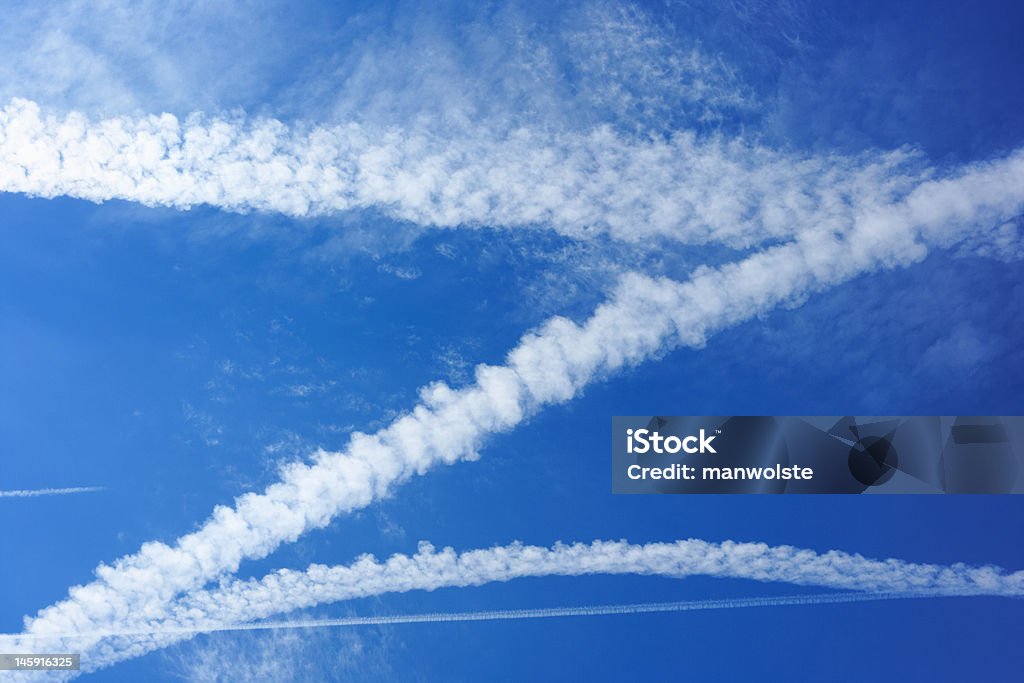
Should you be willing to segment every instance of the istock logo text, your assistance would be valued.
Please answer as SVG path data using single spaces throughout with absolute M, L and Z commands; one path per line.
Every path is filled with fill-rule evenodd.
M 673 435 L 664 438 L 659 432 L 646 429 L 627 429 L 627 453 L 644 454 L 650 452 L 658 454 L 675 454 L 681 451 L 689 454 L 702 453 L 718 453 L 711 444 L 717 435 L 706 436 L 706 431 L 702 428 L 698 435 L 691 435 L 683 438 Z

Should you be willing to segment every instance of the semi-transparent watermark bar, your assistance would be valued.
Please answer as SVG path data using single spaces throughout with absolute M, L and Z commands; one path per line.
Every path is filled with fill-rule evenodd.
M 948 493 L 991 494 L 1024 493 L 1024 416 L 615 416 L 612 421 L 612 493 L 822 493 L 835 494 L 888 493 L 911 494 Z

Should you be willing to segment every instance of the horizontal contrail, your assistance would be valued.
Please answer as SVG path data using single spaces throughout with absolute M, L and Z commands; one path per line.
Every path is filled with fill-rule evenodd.
M 32 640 L 63 639 L 80 637 L 99 638 L 157 635 L 196 635 L 206 633 L 293 629 L 349 627 L 430 623 L 446 623 L 643 614 L 656 613 L 793 606 L 809 606 L 895 600 L 968 596 L 905 592 L 884 592 L 862 593 L 851 592 L 684 601 L 498 610 L 463 612 L 443 612 L 391 615 L 342 617 L 338 618 L 199 625 L 180 628 L 163 628 L 120 630 L 86 633 L 40 634 L 0 634 L 0 640 L 28 638 Z
M 57 115 L 26 99 L 14 99 L 0 109 L 0 191 L 46 197 L 69 196 L 96 202 L 118 199 L 183 209 L 203 204 L 240 212 L 257 211 L 304 217 L 370 209 L 423 226 L 524 228 L 542 226 L 574 238 L 587 238 L 597 231 L 630 242 L 660 237 L 692 244 L 725 243 L 741 248 L 790 236 L 802 226 L 825 224 L 837 229 L 882 197 L 900 196 L 927 178 L 930 172 L 905 150 L 865 157 L 799 156 L 754 145 L 701 141 L 684 134 L 665 139 L 637 139 L 603 127 L 587 132 L 528 130 L 492 130 L 482 124 L 454 129 L 380 129 L 356 123 L 290 127 L 276 120 L 209 118 L 197 114 L 181 120 L 169 114 L 92 120 L 79 111 Z
M 395 554 L 383 561 L 366 554 L 347 565 L 329 566 L 314 564 L 302 572 L 284 568 L 257 579 L 222 579 L 218 587 L 186 593 L 163 611 L 134 615 L 102 625 L 72 621 L 50 622 L 44 631 L 34 622 L 22 639 L 8 642 L 30 650 L 39 636 L 58 649 L 90 653 L 84 670 L 93 670 L 167 646 L 211 630 L 244 630 L 252 626 L 266 629 L 274 617 L 322 605 L 392 593 L 467 587 L 531 577 L 637 574 L 682 579 L 693 575 L 791 584 L 838 591 L 826 594 L 832 602 L 854 602 L 886 596 L 914 597 L 979 596 L 1019 598 L 1024 595 L 1024 571 L 1008 572 L 995 566 L 941 565 L 912 563 L 896 559 L 874 559 L 834 550 L 821 553 L 810 549 L 728 541 L 719 543 L 690 539 L 639 545 L 621 541 L 599 541 L 539 547 L 519 543 L 458 553 L 451 547 L 438 550 L 424 541 L 414 555 Z M 687 604 L 686 609 L 709 609 L 734 603 L 711 600 Z M 351 623 L 404 623 L 409 618 L 401 616 Z M 442 617 L 413 615 L 421 621 L 441 621 Z M 530 612 L 536 616 L 558 616 L 545 610 Z M 784 600 L 807 601 L 809 596 L 794 596 Z M 766 605 L 775 603 L 758 598 L 749 600 Z M 472 620 L 460 615 L 453 620 Z
M 91 493 L 105 490 L 105 487 L 97 487 L 91 486 L 89 487 L 49 488 L 41 489 L 0 490 L 0 498 L 21 498 L 72 494 L 83 493 Z
M 277 621 L 242 624 L 219 625 L 197 629 L 196 633 L 239 631 L 384 625 L 467 622 L 642 614 L 710 610 L 791 606 L 805 606 L 905 599 L 945 597 L 956 597 L 914 593 L 827 593 L 822 594 L 645 603 L 561 607 L 467 612 L 450 612 L 371 616 L 289 621 Z

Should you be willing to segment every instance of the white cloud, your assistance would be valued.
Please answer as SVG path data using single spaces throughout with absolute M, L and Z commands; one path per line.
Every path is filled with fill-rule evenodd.
M 422 271 L 418 268 L 414 266 L 398 266 L 385 263 L 378 264 L 378 271 L 389 274 L 403 280 L 415 280 L 422 276 Z
M 577 86 L 581 97 L 598 110 L 612 113 L 615 120 L 655 128 L 665 128 L 667 122 L 686 120 L 693 124 L 721 121 L 725 112 L 752 110 L 757 103 L 752 90 L 746 87 L 724 61 L 705 51 L 696 40 L 684 41 L 668 22 L 659 22 L 655 17 L 636 6 L 626 3 L 593 3 L 583 8 L 566 33 L 568 55 L 579 74 Z
M 994 345 L 980 336 L 977 329 L 969 323 L 961 322 L 955 325 L 950 333 L 932 344 L 922 355 L 918 365 L 918 370 L 934 373 L 938 377 L 946 378 L 950 373 L 964 373 L 973 371 L 980 365 L 990 360 L 995 353 Z
M 281 682 L 294 681 L 337 680 L 353 674 L 371 663 L 367 645 L 355 632 L 304 632 L 279 630 L 259 634 L 245 638 L 224 634 L 189 644 L 184 650 L 166 654 L 170 672 L 177 678 L 194 683 L 217 683 L 267 681 Z M 386 668 L 382 662 L 375 662 L 377 668 Z

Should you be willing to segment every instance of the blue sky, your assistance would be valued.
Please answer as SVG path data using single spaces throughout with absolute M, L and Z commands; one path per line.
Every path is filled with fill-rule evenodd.
M 91 583 L 97 566 L 198 529 L 214 508 L 279 481 L 281 463 L 309 460 L 315 448 L 344 452 L 353 431 L 374 434 L 421 403 L 419 389 L 439 379 L 456 388 L 474 385 L 477 363 L 501 366 L 524 334 L 558 315 L 583 326 L 602 301 L 631 301 L 617 283 L 629 271 L 686 282 L 699 266 L 719 267 L 788 244 L 818 244 L 815 229 L 848 231 L 849 256 L 809 247 L 802 262 L 828 264 L 760 309 L 726 302 L 703 347 L 670 338 L 619 368 L 598 364 L 565 399 L 528 402 L 530 417 L 480 436 L 479 461 L 434 466 L 364 505 L 209 580 L 414 552 L 420 539 L 462 550 L 521 542 L 539 545 L 594 539 L 752 541 L 923 563 L 1024 567 L 1024 504 L 1010 496 L 759 497 L 611 496 L 608 472 L 610 416 L 628 414 L 1020 414 L 1024 409 L 1024 266 L 1021 260 L 1021 193 L 1011 161 L 1024 140 L 1021 33 L 1024 13 L 1012 3 L 788 4 L 784 8 L 690 3 L 419 7 L 415 4 L 196 9 L 177 5 L 15 8 L 1 42 L 0 96 L 33 101 L 47 117 L 81 116 L 95 132 L 114 121 L 137 133 L 146 116 L 172 113 L 186 133 L 238 126 L 224 154 L 240 164 L 265 158 L 246 135 L 271 117 L 284 129 L 268 157 L 303 158 L 302 135 L 324 130 L 346 148 L 335 157 L 370 167 L 373 143 L 397 137 L 381 179 L 334 196 L 312 183 L 309 206 L 294 210 L 290 186 L 209 189 L 198 170 L 194 187 L 146 189 L 146 158 L 133 184 L 67 166 L 55 172 L 38 161 L 38 185 L 0 173 L 0 490 L 100 486 L 101 492 L 0 500 L 8 551 L 0 567 L 0 633 L 19 632 L 25 616 L 66 599 L 70 586 Z M 1013 675 L 1020 601 L 986 597 L 578 619 L 206 635 L 93 672 L 94 680 L 355 679 L 444 680 L 668 677 L 935 678 Z M 292 616 L 462 611 L 815 592 L 810 588 L 726 577 L 595 576 L 534 578 L 325 604 Z M 912 210 L 935 219 L 918 230 L 927 254 L 894 238 L 916 189 L 945 178 L 949 184 Z M 632 307 L 657 319 L 662 289 L 652 284 Z M 733 286 L 772 290 L 787 278 L 781 270 Z M 30 166 L 12 133 L 0 145 L 4 160 Z M 939 199 L 962 188 L 964 210 L 950 218 Z M 880 238 L 857 228 L 873 210 L 883 216 Z M 427 181 L 435 157 L 445 157 L 438 186 Z M 266 660 L 267 651 L 303 662 L 290 668 Z M 610 178 L 600 193 L 586 181 L 602 173 Z M 695 190 L 665 198 L 678 184 Z M 224 176 L 228 165 L 199 169 Z

